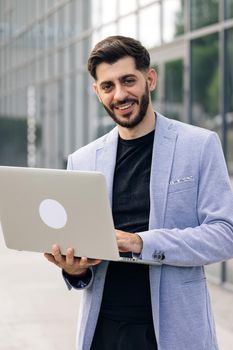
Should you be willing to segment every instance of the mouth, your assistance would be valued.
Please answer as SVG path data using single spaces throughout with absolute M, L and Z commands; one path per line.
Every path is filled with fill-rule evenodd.
M 124 104 L 114 108 L 121 110 L 125 110 L 129 108 L 135 104 L 135 102 L 131 102 L 131 103 Z
M 126 114 L 131 112 L 136 104 L 137 104 L 137 101 L 127 101 L 125 102 L 116 104 L 112 106 L 114 109 L 118 111 L 122 114 Z

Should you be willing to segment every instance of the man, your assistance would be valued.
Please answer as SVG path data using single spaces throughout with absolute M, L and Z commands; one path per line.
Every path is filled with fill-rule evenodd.
M 233 196 L 219 140 L 216 133 L 165 118 L 153 110 L 150 93 L 156 87 L 156 72 L 150 68 L 150 58 L 146 49 L 136 40 L 120 36 L 112 36 L 98 43 L 91 53 L 88 63 L 88 68 L 95 81 L 94 89 L 100 101 L 117 126 L 106 135 L 70 155 L 68 161 L 68 169 L 97 170 L 105 174 L 109 190 L 119 251 L 123 254 L 138 254 L 144 259 L 158 261 L 159 265 L 130 264 L 115 262 L 103 262 L 85 257 L 80 259 L 74 258 L 72 248 L 68 248 L 66 257 L 62 257 L 58 246 L 54 245 L 51 254 L 46 254 L 47 259 L 62 268 L 64 278 L 69 288 L 83 289 L 78 330 L 77 350 L 122 350 L 127 349 L 142 350 L 218 350 L 214 325 L 203 265 L 225 260 L 233 257 Z

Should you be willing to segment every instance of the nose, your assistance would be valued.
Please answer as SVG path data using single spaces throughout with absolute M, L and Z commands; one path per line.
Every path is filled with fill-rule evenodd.
M 117 101 L 121 101 L 125 99 L 127 96 L 128 95 L 126 90 L 125 90 L 124 86 L 120 85 L 117 85 L 115 88 L 114 100 L 117 102 Z

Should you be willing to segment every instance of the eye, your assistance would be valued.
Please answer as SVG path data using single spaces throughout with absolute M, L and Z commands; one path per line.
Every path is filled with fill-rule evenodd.
M 105 83 L 101 85 L 101 89 L 105 92 L 110 92 L 112 89 L 113 85 L 110 83 Z
M 134 85 L 135 81 L 136 81 L 135 78 L 134 78 L 128 77 L 130 78 L 126 78 L 123 83 L 125 85 L 130 86 Z

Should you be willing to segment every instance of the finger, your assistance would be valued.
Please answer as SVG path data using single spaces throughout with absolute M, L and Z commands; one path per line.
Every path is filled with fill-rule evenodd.
M 80 260 L 80 266 L 85 267 L 88 263 L 88 258 L 86 257 L 82 257 Z
M 67 249 L 66 260 L 66 264 L 70 266 L 72 266 L 74 262 L 74 250 L 73 248 L 69 248 Z
M 55 260 L 52 254 L 46 253 L 44 253 L 45 258 L 49 261 L 51 262 L 55 262 Z
M 98 264 L 102 261 L 101 260 L 86 258 L 88 257 L 83 257 L 80 259 L 79 266 L 83 268 L 87 268 Z
M 59 246 L 55 244 L 52 246 L 52 254 L 54 257 L 55 261 L 59 263 L 60 262 L 62 261 L 62 257 Z
M 100 264 L 102 260 L 98 259 L 87 259 L 87 264 L 88 262 L 89 266 L 94 266 Z
M 55 259 L 53 255 L 48 253 L 44 253 L 45 258 L 50 262 L 58 266 L 59 266 L 59 264 Z

